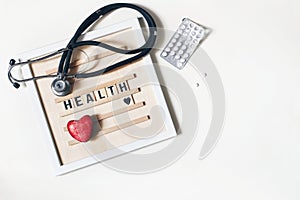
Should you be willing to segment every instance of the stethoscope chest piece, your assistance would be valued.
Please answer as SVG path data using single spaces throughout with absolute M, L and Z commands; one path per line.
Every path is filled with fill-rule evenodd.
M 65 96 L 69 94 L 70 94 L 71 90 L 71 85 L 69 81 L 67 80 L 65 80 L 59 79 L 58 78 L 56 79 L 52 82 L 51 87 L 53 93 L 58 96 Z

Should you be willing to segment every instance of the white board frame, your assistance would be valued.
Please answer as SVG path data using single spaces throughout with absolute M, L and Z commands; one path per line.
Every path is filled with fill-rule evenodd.
M 47 140 L 48 149 L 50 150 L 52 159 L 54 164 L 54 171 L 55 175 L 61 175 L 111 158 L 143 147 L 174 137 L 177 135 L 170 115 L 165 115 L 165 131 L 164 131 L 152 138 L 140 140 L 122 146 L 117 149 L 112 149 L 95 155 L 97 160 L 92 156 L 70 163 L 62 165 L 61 164 L 54 139 L 53 139 L 47 119 L 35 82 L 31 81 L 26 83 L 27 89 L 30 96 L 32 96 L 32 100 L 33 104 L 37 105 L 39 112 L 35 114 L 40 120 L 42 127 L 45 127 L 45 136 Z M 82 36 L 82 40 L 90 40 L 104 36 L 112 33 L 130 28 L 137 30 L 141 30 L 140 24 L 138 18 L 133 18 L 120 23 L 105 27 L 100 30 L 96 30 L 87 33 Z M 19 61 L 24 61 L 34 57 L 49 53 L 65 47 L 69 40 L 69 39 L 40 48 L 28 51 L 18 55 L 17 57 Z M 167 105 L 159 84 L 154 91 L 156 95 L 161 107 L 165 113 L 169 113 Z M 29 65 L 23 65 L 21 73 L 26 77 L 31 77 L 33 76 Z M 154 67 L 148 67 L 148 70 L 153 70 L 154 77 L 150 77 L 156 82 L 159 83 Z M 152 64 L 151 58 L 149 55 L 143 58 L 147 63 Z M 138 36 L 144 43 L 144 39 L 142 31 L 138 31 Z M 120 154 L 120 150 L 124 152 Z

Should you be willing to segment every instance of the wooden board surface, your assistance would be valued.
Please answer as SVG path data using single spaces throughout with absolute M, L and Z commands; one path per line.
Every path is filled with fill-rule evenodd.
M 74 83 L 72 94 L 60 98 L 52 94 L 50 87 L 52 79 L 37 80 L 36 85 L 47 119 L 60 159 L 62 165 L 76 161 L 146 138 L 153 137 L 166 130 L 163 114 L 157 109 L 152 109 L 161 104 L 160 100 L 157 96 L 157 92 L 162 92 L 157 89 L 158 84 L 154 70 L 148 70 L 149 67 L 153 68 L 152 64 L 149 65 L 149 56 L 147 58 L 121 68 L 112 72 L 101 75 L 97 77 L 77 80 Z M 123 60 L 126 56 L 112 53 L 104 49 L 93 47 L 85 47 L 75 52 L 76 56 L 74 56 L 72 72 L 88 72 L 101 69 L 118 61 Z M 91 140 L 85 143 L 80 143 L 74 140 L 66 130 L 66 124 L 71 120 L 76 120 L 87 114 L 95 117 L 98 127 L 94 127 L 95 132 Z M 130 29 L 126 29 L 97 39 L 111 44 L 129 49 L 135 48 L 139 46 L 138 41 L 136 41 L 136 32 Z M 51 59 L 30 65 L 31 69 L 34 76 L 52 73 L 58 65 L 59 56 Z

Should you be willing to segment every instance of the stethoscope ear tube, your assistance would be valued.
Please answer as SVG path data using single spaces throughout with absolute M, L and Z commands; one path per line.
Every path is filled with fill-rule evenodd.
M 115 69 L 124 65 L 126 65 L 136 61 L 147 55 L 151 50 L 155 43 L 157 35 L 157 29 L 156 24 L 153 18 L 147 11 L 140 7 L 136 5 L 127 3 L 115 3 L 103 7 L 92 13 L 89 17 L 85 19 L 76 31 L 66 47 L 55 52 L 34 60 L 30 60 L 23 62 L 16 63 L 16 61 L 12 59 L 9 64 L 8 78 L 15 88 L 20 88 L 20 82 L 30 81 L 45 78 L 50 78 L 57 77 L 52 83 L 51 88 L 54 94 L 58 96 L 65 96 L 71 92 L 71 87 L 70 82 L 66 79 L 71 78 L 88 78 L 98 76 L 104 73 Z M 136 49 L 130 50 L 121 49 L 101 42 L 89 40 L 87 41 L 78 41 L 80 36 L 94 23 L 105 15 L 120 8 L 127 8 L 135 10 L 139 12 L 143 16 L 147 23 L 149 32 L 149 36 L 147 40 L 144 45 Z M 100 70 L 88 73 L 83 73 L 69 74 L 69 72 L 72 54 L 74 49 L 81 46 L 89 46 L 87 45 L 97 46 L 117 53 L 126 54 L 136 54 L 131 57 Z M 39 61 L 53 56 L 58 54 L 62 53 L 58 68 L 56 75 L 47 75 L 34 77 L 26 79 L 17 79 L 12 76 L 11 71 L 15 66 L 20 65 L 27 64 Z

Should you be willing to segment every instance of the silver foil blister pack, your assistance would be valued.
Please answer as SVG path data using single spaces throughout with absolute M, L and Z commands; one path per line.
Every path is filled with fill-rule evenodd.
M 169 41 L 161 53 L 160 56 L 171 64 L 179 69 L 183 69 L 186 64 L 194 52 L 203 40 L 207 37 L 210 32 L 210 29 L 193 21 L 188 18 L 184 18 L 178 28 Z

